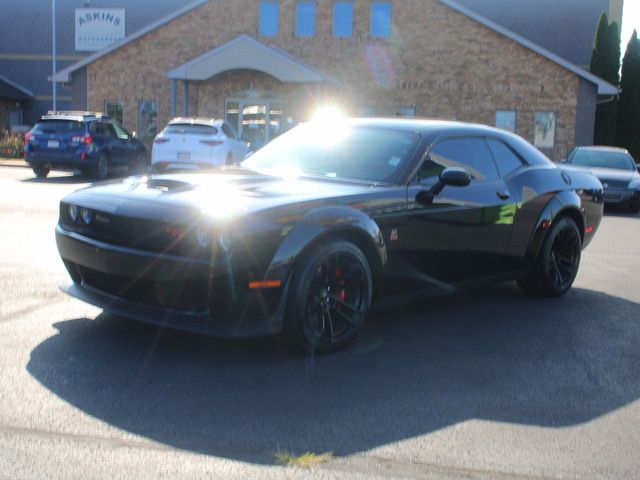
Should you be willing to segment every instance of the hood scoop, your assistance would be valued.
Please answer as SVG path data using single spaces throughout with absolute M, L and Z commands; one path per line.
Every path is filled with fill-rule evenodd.
M 169 178 L 157 178 L 151 177 L 146 181 L 147 188 L 170 192 L 168 191 L 180 191 L 189 190 L 195 188 L 195 187 L 192 183 L 175 179 Z

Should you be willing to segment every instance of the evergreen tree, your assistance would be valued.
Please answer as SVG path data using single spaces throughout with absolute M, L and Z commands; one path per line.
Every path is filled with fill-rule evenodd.
M 634 157 L 636 162 L 640 162 L 640 43 L 638 39 L 637 32 L 634 30 L 626 50 L 622 65 L 622 77 L 620 86 L 622 91 L 620 95 L 618 119 L 617 125 L 618 133 L 617 139 L 619 145 L 629 150 Z
M 619 85 L 620 53 L 620 31 L 616 22 L 609 24 L 607 15 L 604 11 L 600 17 L 596 32 L 590 68 L 591 72 L 615 86 Z M 617 109 L 618 105 L 616 99 L 599 105 L 596 109 L 595 134 L 594 138 L 595 144 L 604 145 L 616 145 Z

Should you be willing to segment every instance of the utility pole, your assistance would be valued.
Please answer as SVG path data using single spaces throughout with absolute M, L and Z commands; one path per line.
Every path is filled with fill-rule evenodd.
M 52 94 L 53 110 L 56 111 L 57 109 L 57 83 L 53 77 L 56 73 L 56 25 L 55 4 L 55 0 L 52 0 L 52 71 Z

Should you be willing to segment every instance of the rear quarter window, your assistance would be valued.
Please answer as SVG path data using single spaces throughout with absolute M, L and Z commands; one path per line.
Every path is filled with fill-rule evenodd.
M 218 129 L 216 127 L 204 125 L 184 124 L 172 124 L 166 126 L 164 130 L 164 134 L 176 134 L 199 135 L 215 135 L 218 133 Z
M 43 133 L 47 134 L 60 133 L 67 133 L 84 132 L 84 126 L 83 122 L 71 120 L 44 120 L 36 123 L 32 133 Z

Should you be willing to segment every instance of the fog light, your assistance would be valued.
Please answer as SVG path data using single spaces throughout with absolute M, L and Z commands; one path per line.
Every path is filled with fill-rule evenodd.
M 93 221 L 93 217 L 94 217 L 93 213 L 90 209 L 86 208 L 81 208 L 80 211 L 80 215 L 83 222 L 88 225 Z
M 78 207 L 75 205 L 68 205 L 68 214 L 72 222 L 76 222 L 78 217 Z

